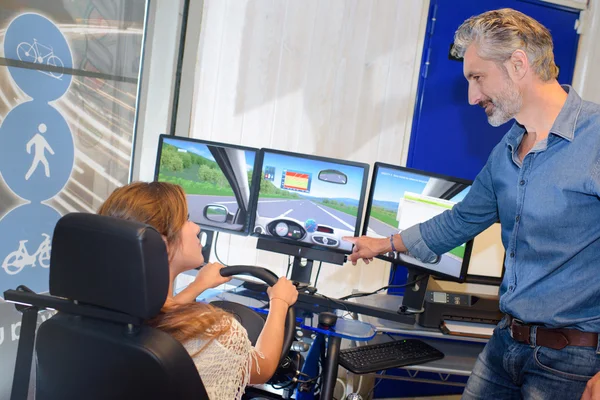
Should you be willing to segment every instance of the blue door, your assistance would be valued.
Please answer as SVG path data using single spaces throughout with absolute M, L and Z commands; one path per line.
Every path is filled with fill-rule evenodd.
M 484 165 L 492 149 L 501 139 L 513 122 L 494 128 L 489 125 L 483 109 L 468 104 L 467 82 L 463 75 L 462 62 L 450 59 L 449 52 L 456 29 L 468 17 L 493 9 L 508 7 L 516 9 L 538 20 L 549 29 L 553 37 L 555 50 L 555 59 L 560 71 L 558 79 L 561 84 L 571 84 L 579 36 L 574 28 L 579 16 L 579 11 L 534 0 L 432 0 L 430 9 L 414 119 L 407 165 L 414 168 L 472 180 Z

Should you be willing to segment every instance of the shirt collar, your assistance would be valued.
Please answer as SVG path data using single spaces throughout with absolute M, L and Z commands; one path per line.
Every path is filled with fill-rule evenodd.
M 573 140 L 575 133 L 575 129 L 578 117 L 581 109 L 582 99 L 570 85 L 560 85 L 567 93 L 567 98 L 552 127 L 550 133 L 563 138 L 569 141 Z M 515 122 L 507 134 L 507 143 L 513 147 L 516 147 L 525 131 L 524 127 L 515 121 Z
M 566 100 L 550 131 L 550 132 L 563 138 L 569 141 L 572 141 L 574 137 L 577 120 L 582 106 L 582 99 L 570 85 L 560 85 L 566 91 L 568 95 Z

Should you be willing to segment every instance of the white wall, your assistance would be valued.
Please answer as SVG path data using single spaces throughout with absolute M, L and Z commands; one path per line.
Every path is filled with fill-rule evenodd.
M 415 74 L 419 66 L 428 2 L 422 0 L 352 1 L 345 0 L 329 1 L 237 1 L 205 0 L 199 45 L 197 70 L 190 137 L 254 146 L 279 149 L 372 163 L 376 160 L 397 164 L 404 162 L 416 90 Z M 377 262 L 369 266 L 323 266 L 319 280 L 319 289 L 329 295 L 347 295 L 353 288 L 372 289 L 385 285 L 389 272 L 387 264 Z M 255 264 L 271 268 L 279 274 L 285 273 L 288 257 L 255 250 L 256 239 L 222 235 L 218 244 L 219 255 L 227 264 Z
M 404 165 L 406 160 L 424 33 L 429 2 L 420 0 L 390 0 L 370 1 L 350 0 L 306 1 L 284 0 L 192 0 L 184 60 L 184 77 L 177 126 L 178 135 L 252 146 L 274 148 L 371 163 L 375 160 Z M 144 126 L 143 135 L 139 134 L 136 161 L 136 178 L 152 179 L 156 152 L 156 135 L 168 128 L 172 88 L 165 83 L 173 77 L 171 64 L 167 63 L 153 72 L 152 86 L 147 93 L 147 105 L 142 116 Z M 596 0 L 590 0 L 590 9 L 586 12 L 574 81 L 575 88 L 587 99 L 600 102 L 600 81 L 592 67 L 600 61 L 600 45 L 592 41 L 600 32 L 600 11 Z M 378 288 L 386 283 L 389 272 L 386 262 L 368 265 L 324 266 L 319 279 L 319 290 L 333 296 L 348 294 L 353 289 L 367 290 Z M 254 264 L 269 267 L 279 274 L 285 273 L 288 257 L 255 250 L 256 239 L 222 234 L 217 247 L 220 257 L 228 264 Z M 153 63 L 164 63 L 176 54 L 172 34 L 157 29 L 163 37 L 154 39 L 170 50 L 159 57 L 153 57 Z M 174 24 L 176 11 L 173 6 L 168 12 L 170 23 Z

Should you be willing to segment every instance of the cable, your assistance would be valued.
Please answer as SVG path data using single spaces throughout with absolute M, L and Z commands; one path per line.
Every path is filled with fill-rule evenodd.
M 290 380 L 286 382 L 281 383 L 280 385 L 276 384 L 271 384 L 269 385 L 278 390 L 283 389 L 289 388 L 290 387 L 297 383 L 300 384 L 304 384 L 316 382 L 317 380 L 321 378 L 321 373 L 319 373 L 316 377 L 312 377 L 312 378 L 308 375 L 299 371 L 297 371 L 297 375 L 302 375 L 307 377 L 310 379 L 304 380 L 299 379 L 296 377 L 294 377 Z
M 352 318 L 350 319 L 357 320 L 358 318 L 358 314 L 354 312 L 346 311 L 341 317 L 341 319 L 347 319 L 345 318 L 349 316 Z
M 291 259 L 289 255 L 288 256 L 288 263 L 285 277 L 289 279 L 289 273 L 291 265 L 291 261 L 290 261 Z
M 356 393 L 360 394 L 361 389 L 362 387 L 363 379 L 363 375 L 361 375 L 363 374 L 359 375 L 359 381 L 358 386 L 356 392 Z
M 413 285 L 414 284 L 420 281 L 424 280 L 424 278 L 429 276 L 424 276 L 413 281 L 400 285 L 390 285 L 384 286 L 372 292 L 364 292 L 356 293 L 341 297 L 337 300 L 346 300 L 351 298 L 364 297 L 372 295 L 377 293 L 383 290 L 394 288 L 394 289 L 398 288 L 402 288 Z
M 395 276 L 397 269 L 397 265 L 395 264 L 391 264 L 392 272 L 392 274 L 389 281 L 390 284 L 393 284 L 395 277 Z
M 337 378 L 336 380 L 336 384 L 337 382 L 341 383 L 343 391 L 343 396 L 342 394 L 341 399 L 346 399 L 346 395 L 347 393 L 346 389 L 346 385 L 344 381 L 340 378 Z
M 320 378 L 321 376 L 321 374 L 318 375 L 318 376 L 311 378 L 307 380 L 301 380 L 297 379 L 296 382 L 301 383 L 310 383 L 314 382 Z
M 402 315 L 406 315 L 408 316 L 420 314 L 424 312 L 424 308 L 421 308 L 421 310 L 413 311 L 408 311 L 408 307 L 405 305 L 401 305 L 403 306 L 400 306 L 397 312 L 398 314 Z
M 313 285 L 315 288 L 317 285 L 317 283 L 319 278 L 320 270 L 321 272 L 322 261 L 319 261 L 319 265 L 316 276 L 315 281 Z
M 227 267 L 229 266 L 220 260 L 222 259 L 219 258 L 217 250 L 218 246 L 219 232 L 217 231 L 216 233 L 214 249 L 215 256 L 218 262 L 224 266 Z
M 347 313 L 350 313 L 350 311 L 346 305 L 346 304 L 343 303 L 342 299 L 334 299 L 326 296 L 322 294 L 318 294 L 322 297 L 336 304 L 338 304 L 342 305 Z
M 280 385 L 274 384 L 270 384 L 273 388 L 279 390 L 288 388 L 294 385 L 297 382 L 293 379 Z
M 376 382 L 367 395 L 366 398 L 369 399 L 372 393 L 374 393 L 375 388 L 384 380 L 381 378 L 376 378 L 374 379 L 379 381 L 377 382 Z M 385 370 L 380 372 L 380 375 L 385 375 Z

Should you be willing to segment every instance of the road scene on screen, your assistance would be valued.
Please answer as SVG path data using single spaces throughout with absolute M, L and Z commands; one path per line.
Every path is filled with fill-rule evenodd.
M 241 149 L 228 148 L 181 140 L 164 138 L 162 147 L 158 180 L 177 184 L 182 186 L 187 196 L 190 220 L 199 224 L 228 230 L 239 231 L 244 230 L 249 203 L 251 183 L 255 158 L 255 152 Z M 220 165 L 231 165 L 231 170 L 223 171 Z
M 362 183 L 365 172 L 362 167 L 352 166 L 280 154 L 265 152 L 262 169 L 256 219 L 254 232 L 259 234 L 278 237 L 291 241 L 297 241 L 350 252 L 353 244 L 341 240 L 341 236 L 354 236 L 357 219 L 359 203 L 362 195 Z
M 374 237 L 388 237 L 416 224 L 423 222 L 451 208 L 465 197 L 471 186 L 442 179 L 391 168 L 379 167 L 376 173 L 376 182 L 373 192 L 370 213 L 366 221 L 367 225 L 367 235 Z M 397 255 L 401 261 L 420 266 L 453 276 L 458 277 L 463 263 L 465 248 L 464 244 L 442 255 L 434 264 L 426 264 L 408 255 L 402 254 Z

